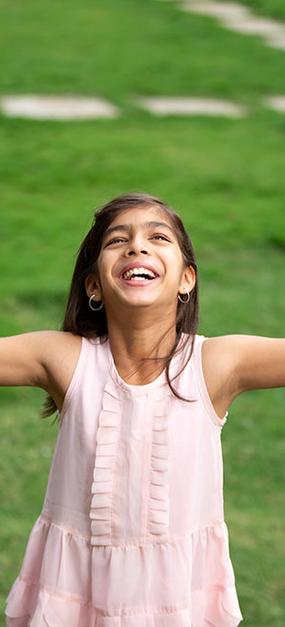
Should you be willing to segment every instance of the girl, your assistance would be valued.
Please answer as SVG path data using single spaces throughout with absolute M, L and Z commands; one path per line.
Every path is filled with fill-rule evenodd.
M 65 317 L 60 331 L 38 331 L 0 339 L 0 384 L 5 385 L 30 385 L 40 387 L 48 393 L 42 413 L 43 418 L 58 410 L 59 430 L 42 511 L 31 531 L 21 570 L 7 597 L 6 624 L 10 627 L 235 627 L 242 621 L 229 549 L 229 537 L 223 509 L 223 467 L 220 435 L 232 402 L 237 395 L 249 389 L 285 386 L 285 339 L 240 335 L 231 335 L 209 338 L 198 334 L 198 273 L 192 244 L 178 215 L 159 199 L 145 194 L 134 193 L 115 198 L 96 213 L 94 223 L 80 247 L 72 279 Z

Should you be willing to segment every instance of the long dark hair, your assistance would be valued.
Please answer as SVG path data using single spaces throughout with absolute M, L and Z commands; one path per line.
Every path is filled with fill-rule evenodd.
M 147 359 L 164 360 L 166 369 L 166 376 L 168 384 L 174 395 L 182 400 L 192 402 L 191 399 L 185 399 L 174 389 L 169 377 L 169 366 L 180 340 L 182 333 L 186 334 L 185 343 L 180 347 L 181 352 L 191 341 L 189 357 L 182 368 L 176 375 L 173 380 L 182 372 L 191 357 L 193 351 L 195 335 L 197 333 L 199 313 L 198 282 L 198 273 L 193 245 L 178 214 L 159 198 L 143 193 L 135 193 L 119 195 L 95 211 L 93 224 L 79 247 L 70 287 L 64 319 L 59 330 L 90 338 L 100 337 L 100 342 L 107 341 L 108 337 L 107 319 L 104 307 L 95 313 L 90 309 L 85 288 L 85 278 L 92 273 L 98 274 L 97 261 L 100 253 L 103 237 L 106 230 L 117 216 L 127 209 L 139 206 L 159 208 L 165 212 L 174 228 L 184 261 L 185 268 L 190 265 L 194 268 L 196 275 L 195 285 L 190 294 L 189 302 L 185 304 L 178 301 L 176 320 L 176 341 L 170 353 L 165 357 L 144 358 Z M 57 407 L 52 397 L 48 394 L 43 403 L 40 417 L 45 418 L 57 411 Z

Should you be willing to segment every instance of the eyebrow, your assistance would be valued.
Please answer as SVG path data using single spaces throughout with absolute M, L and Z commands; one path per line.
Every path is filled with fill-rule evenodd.
M 109 236 L 112 232 L 121 231 L 129 232 L 131 228 L 132 224 L 121 224 L 112 227 L 112 226 L 107 229 L 104 235 L 104 239 Z M 150 222 L 146 222 L 143 226 L 144 228 L 153 227 L 165 227 L 171 231 L 174 236 L 174 230 L 167 223 L 163 222 L 153 221 L 148 221 Z

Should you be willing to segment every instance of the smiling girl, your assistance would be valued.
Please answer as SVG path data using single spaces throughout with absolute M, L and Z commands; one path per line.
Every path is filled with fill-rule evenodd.
M 146 194 L 133 193 L 115 198 L 96 212 L 93 225 L 80 246 L 72 279 L 64 320 L 60 331 L 37 331 L 0 339 L 0 385 L 36 385 L 48 393 L 41 416 L 46 417 L 57 411 L 59 430 L 42 510 L 31 531 L 20 572 L 7 597 L 6 625 L 12 627 L 235 627 L 242 621 L 229 549 L 229 538 L 223 510 L 223 470 L 221 435 L 231 403 L 242 392 L 253 389 L 285 386 L 285 339 L 243 335 L 228 335 L 209 338 L 198 334 L 198 273 L 193 246 L 179 216 L 160 199 Z

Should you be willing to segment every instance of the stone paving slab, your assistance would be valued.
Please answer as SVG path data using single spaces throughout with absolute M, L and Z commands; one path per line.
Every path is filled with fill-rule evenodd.
M 249 9 L 244 5 L 232 2 L 213 2 L 201 0 L 182 0 L 181 4 L 182 4 L 185 9 L 189 8 L 191 11 L 212 17 L 215 17 L 221 19 L 231 19 L 233 20 L 238 19 L 247 18 L 249 14 Z
M 264 105 L 273 110 L 280 113 L 285 113 L 285 96 L 279 95 L 277 96 L 270 96 L 264 99 L 263 104 L 264 102 Z
M 139 98 L 137 101 L 138 104 L 150 112 L 156 115 L 200 115 L 211 116 L 242 117 L 246 115 L 246 109 L 240 105 L 229 101 L 217 100 L 213 99 L 180 97 L 150 97 L 146 98 Z
M 8 96 L 0 97 L 0 108 L 4 114 L 10 117 L 16 117 L 47 120 L 49 119 L 56 120 L 70 120 L 100 118 L 113 118 L 119 116 L 119 110 L 112 104 L 100 98 L 93 98 L 62 96 L 26 95 L 16 96 Z
M 258 36 L 262 38 L 265 44 L 271 47 L 285 50 L 285 24 L 276 20 L 258 16 L 249 8 L 234 2 L 208 2 L 205 0 L 182 0 L 178 3 L 182 10 L 211 17 L 216 18 L 223 27 L 246 35 Z

